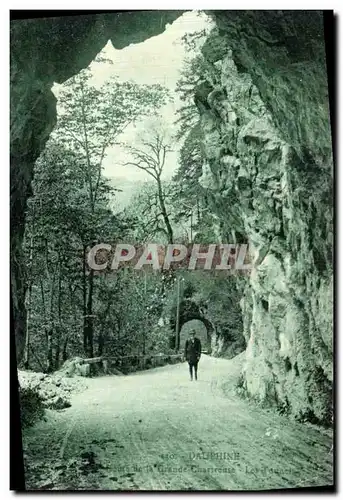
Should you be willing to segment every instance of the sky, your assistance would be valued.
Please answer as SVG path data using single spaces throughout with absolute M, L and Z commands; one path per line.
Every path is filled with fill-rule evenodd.
M 93 74 L 93 85 L 100 86 L 113 75 L 124 81 L 131 80 L 138 84 L 152 84 L 157 83 L 169 88 L 174 98 L 174 103 L 170 103 L 160 109 L 162 119 L 171 130 L 176 117 L 176 111 L 180 104 L 175 88 L 180 75 L 184 60 L 187 54 L 180 38 L 186 33 L 200 30 L 208 26 L 208 17 L 204 14 L 199 15 L 195 12 L 186 12 L 173 23 L 167 26 L 163 33 L 138 44 L 134 44 L 119 50 L 115 49 L 110 40 L 101 52 L 101 55 L 112 60 L 114 64 L 98 63 L 92 62 L 90 66 Z M 108 150 L 104 163 L 104 175 L 112 179 L 118 186 L 125 190 L 129 184 L 136 183 L 138 187 L 142 182 L 151 181 L 151 177 L 143 171 L 132 166 L 121 166 L 124 162 L 129 160 L 125 152 L 118 145 Z M 149 118 L 130 127 L 120 136 L 119 140 L 130 144 L 134 142 L 141 131 L 146 131 L 149 127 Z M 177 168 L 177 146 L 171 154 L 167 157 L 163 175 L 164 179 L 170 179 Z M 53 90 L 58 99 L 58 91 L 63 85 L 54 84 Z

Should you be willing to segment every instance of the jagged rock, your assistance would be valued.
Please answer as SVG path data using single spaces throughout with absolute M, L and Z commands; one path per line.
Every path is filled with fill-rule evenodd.
M 219 43 L 215 59 L 210 57 L 208 47 L 204 44 L 203 53 L 209 63 L 216 61 L 213 71 L 217 82 L 209 82 L 215 89 L 207 97 L 207 107 L 198 107 L 205 139 L 204 146 L 208 164 L 204 166 L 201 184 L 215 194 L 209 198 L 212 209 L 220 221 L 222 234 L 230 234 L 234 231 L 244 234 L 250 246 L 250 253 L 254 266 L 244 285 L 240 284 L 244 331 L 247 344 L 245 365 L 243 370 L 245 391 L 254 398 L 276 404 L 299 418 L 310 417 L 314 421 L 325 423 L 330 420 L 331 405 L 333 344 L 332 325 L 333 310 L 332 229 L 332 159 L 324 44 L 321 14 L 316 12 L 308 13 L 308 17 L 292 12 L 212 12 L 219 28 L 207 45 Z M 294 34 L 291 44 L 287 34 L 291 28 Z M 219 337 L 213 349 L 222 348 Z

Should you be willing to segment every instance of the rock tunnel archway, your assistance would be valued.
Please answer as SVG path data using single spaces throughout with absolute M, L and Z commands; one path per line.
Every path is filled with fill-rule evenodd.
M 170 347 L 174 349 L 180 349 L 180 333 L 183 326 L 187 323 L 193 320 L 197 320 L 203 323 L 206 329 L 207 333 L 207 345 L 202 347 L 210 353 L 211 351 L 211 337 L 215 329 L 214 325 L 211 321 L 207 316 L 205 311 L 197 304 L 193 300 L 189 299 L 185 299 L 180 302 L 179 321 L 179 328 L 177 344 L 176 343 L 176 306 L 172 309 L 170 319 L 170 326 L 174 334 L 170 340 Z
M 301 410 L 321 413 L 321 406 L 314 403 L 321 399 L 325 402 L 326 394 L 319 387 L 309 365 L 322 364 L 328 380 L 332 381 L 332 293 L 332 263 L 328 264 L 327 276 L 319 275 L 314 254 L 311 268 L 311 252 L 306 247 L 317 227 L 321 228 L 317 242 L 318 248 L 326 248 L 326 241 L 332 246 L 332 228 L 323 229 L 321 214 L 325 214 L 326 220 L 332 220 L 332 208 L 323 202 L 324 196 L 313 198 L 313 218 L 307 219 L 309 205 L 303 209 L 294 186 L 300 186 L 304 168 L 303 158 L 309 157 L 315 159 L 316 167 L 314 178 L 318 186 L 332 178 L 332 146 L 327 93 L 328 89 L 323 24 L 323 11 L 227 11 L 211 11 L 223 41 L 221 50 L 212 50 L 210 45 L 204 48 L 206 57 L 214 63 L 222 61 L 221 66 L 226 73 L 229 68 L 236 68 L 237 89 L 241 92 L 240 76 L 247 74 L 265 106 L 275 125 L 275 130 L 286 146 L 293 148 L 287 162 L 277 162 L 278 168 L 274 171 L 283 178 L 291 178 L 287 190 L 287 206 L 291 200 L 297 215 L 292 214 L 292 223 L 280 230 L 269 269 L 283 268 L 283 256 L 279 253 L 286 240 L 291 242 L 290 249 L 296 256 L 296 280 L 289 282 L 291 292 L 283 301 L 285 309 L 293 311 L 294 320 L 289 323 L 298 327 L 296 338 L 300 340 L 300 354 L 305 360 L 302 382 L 304 388 L 323 395 L 312 401 L 304 401 Z M 138 43 L 164 31 L 165 25 L 182 15 L 183 11 L 161 11 L 127 12 L 11 22 L 11 279 L 14 326 L 18 361 L 24 350 L 26 317 L 25 306 L 25 268 L 22 255 L 22 247 L 27 199 L 30 195 L 34 163 L 43 149 L 56 122 L 56 98 L 50 90 L 54 82 L 62 83 L 88 65 L 110 39 L 115 48 L 122 48 L 132 43 Z M 255 288 L 251 287 L 243 303 L 246 318 L 245 333 L 250 343 L 248 347 L 257 350 L 245 375 L 251 391 L 276 393 L 276 387 L 286 387 L 284 374 L 278 372 L 277 378 L 270 367 L 279 366 L 281 357 L 278 349 L 264 352 L 257 347 L 251 318 L 260 318 L 260 325 L 267 325 L 260 337 L 268 343 L 270 328 L 264 319 L 271 319 L 271 311 L 264 309 L 260 289 L 257 285 L 259 277 L 255 275 Z M 210 94 L 197 92 L 196 103 L 207 125 L 213 123 L 213 132 L 231 130 L 231 124 L 226 123 L 225 95 L 211 88 Z M 248 142 L 256 137 L 260 145 L 265 132 L 255 124 L 246 130 Z M 299 407 L 297 394 L 290 385 L 284 394 L 295 408 Z M 256 368 L 262 366 L 268 375 L 255 385 Z M 313 342 L 317 349 L 319 339 L 323 347 L 309 356 L 308 342 Z M 280 279 L 276 271 L 269 283 L 273 291 Z M 236 120 L 237 128 L 248 111 L 242 106 L 242 114 Z M 304 197 L 310 196 L 311 190 L 304 185 Z M 306 235 L 297 244 L 299 229 Z M 275 236 L 266 230 L 266 241 L 276 241 L 268 238 Z M 221 76 L 224 87 L 228 77 L 224 72 Z M 301 341 L 304 330 L 309 332 L 305 342 Z M 242 139 L 242 153 L 249 149 Z M 275 208 L 280 204 L 279 193 L 275 199 Z M 312 320 L 317 317 L 323 318 L 317 325 Z M 304 221 L 303 225 L 292 224 L 294 220 Z M 245 216 L 250 220 L 248 202 Z M 306 284 L 308 297 L 301 291 Z M 324 304 L 319 316 L 318 304 Z M 239 171 L 239 177 L 246 177 L 246 173 Z M 207 141 L 215 151 L 212 139 Z M 226 212 L 218 211 L 224 220 Z M 241 182 L 237 177 L 238 188 Z M 283 220 L 276 216 L 275 221 Z
M 202 351 L 208 352 L 208 345 L 211 341 L 211 338 L 205 325 L 201 320 L 194 319 L 187 322 L 183 324 L 183 325 L 180 329 L 180 342 L 179 351 L 182 353 L 184 350 L 185 343 L 189 336 L 191 330 L 196 330 L 196 336 L 200 339 L 202 347 Z

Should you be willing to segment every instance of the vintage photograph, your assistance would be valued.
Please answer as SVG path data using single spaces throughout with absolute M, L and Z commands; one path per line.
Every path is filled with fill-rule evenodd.
M 12 474 L 19 477 L 22 463 L 23 482 L 10 488 L 32 491 L 265 491 L 299 489 L 334 489 L 334 225 L 333 97 L 329 82 L 333 62 L 328 60 L 328 23 L 333 22 L 333 12 L 309 10 L 126 10 L 105 12 L 89 11 L 10 11 L 10 246 L 12 329 L 11 420 Z

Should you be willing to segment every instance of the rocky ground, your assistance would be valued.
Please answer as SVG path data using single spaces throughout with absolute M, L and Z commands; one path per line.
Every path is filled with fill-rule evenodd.
M 59 411 L 47 410 L 47 419 L 23 431 L 26 488 L 30 490 L 255 490 L 331 485 L 333 481 L 333 439 L 331 430 L 295 422 L 271 410 L 263 409 L 237 396 L 235 386 L 244 354 L 232 360 L 219 359 L 203 355 L 199 365 L 199 381 L 189 382 L 187 362 L 157 368 L 120 377 L 108 376 L 87 379 L 88 389 L 72 396 L 72 407 Z

